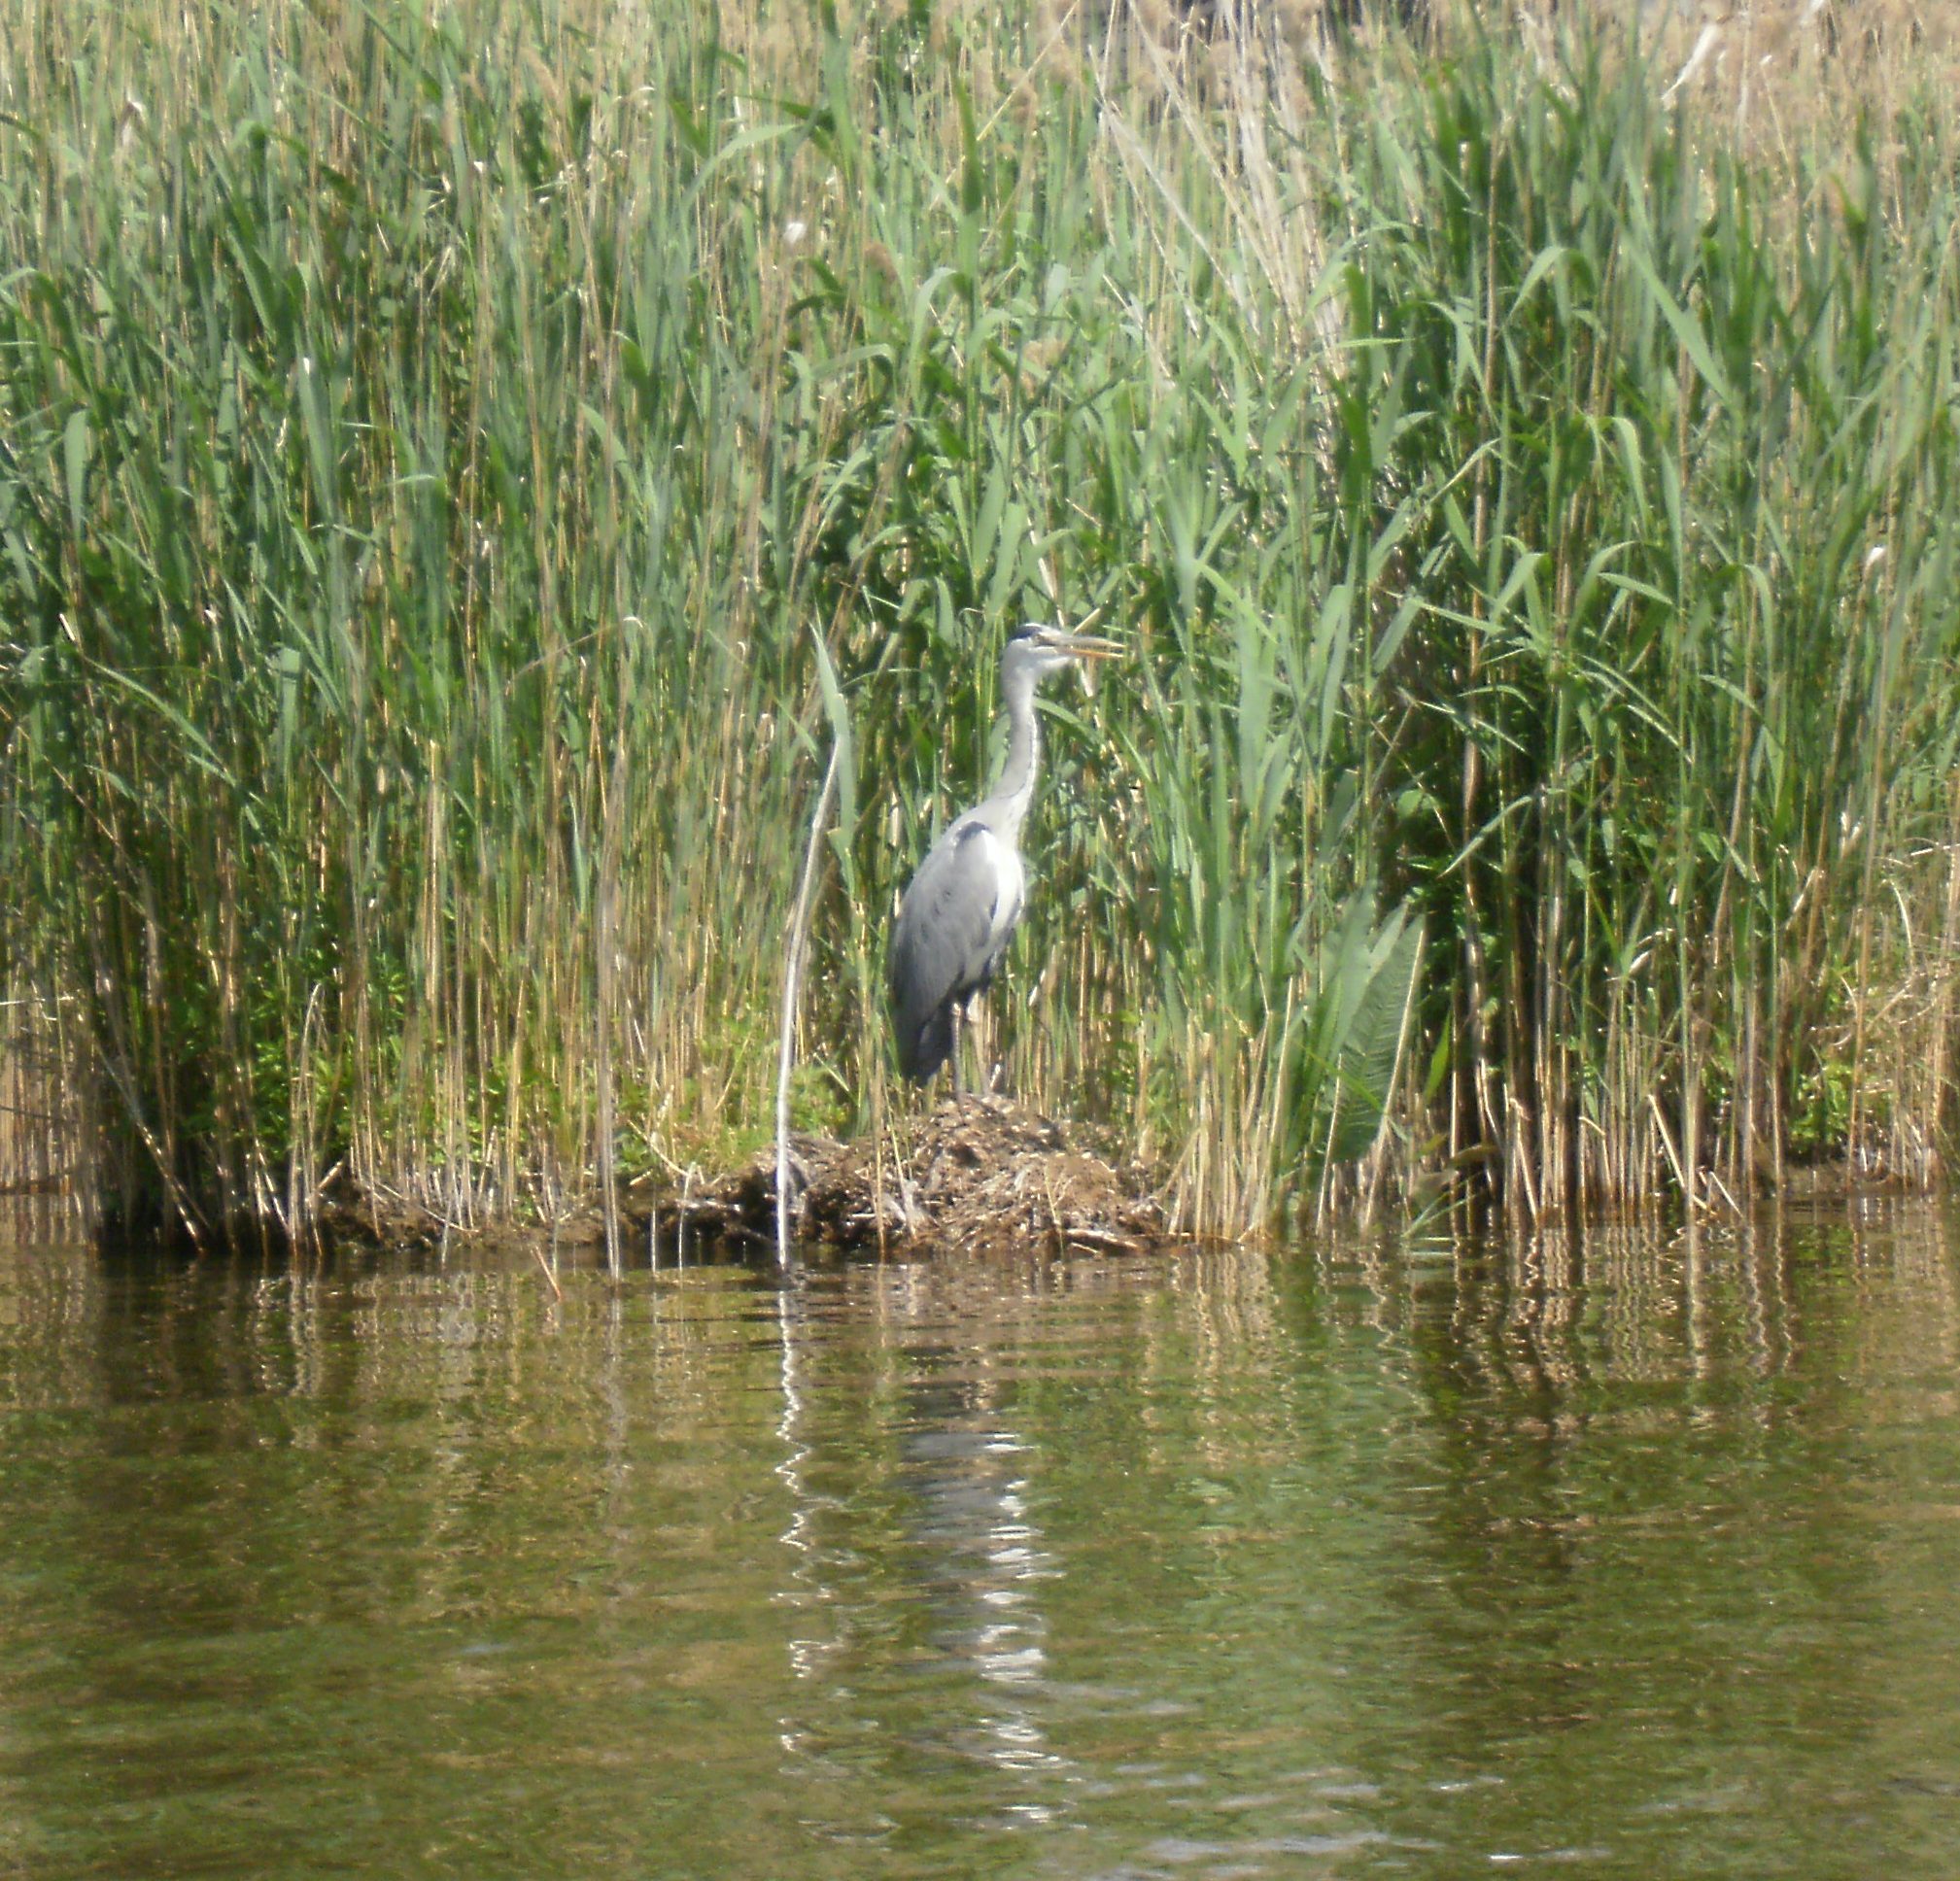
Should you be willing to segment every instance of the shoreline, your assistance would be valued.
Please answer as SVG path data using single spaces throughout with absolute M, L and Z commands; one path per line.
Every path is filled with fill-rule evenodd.
M 1173 1225 L 1160 1200 L 1161 1179 L 1138 1164 L 1116 1164 L 1076 1140 L 1067 1126 L 1014 1104 L 971 1097 L 946 1100 L 923 1120 L 909 1154 L 900 1157 L 892 1145 L 795 1132 L 788 1138 L 794 1189 L 789 1223 L 791 1245 L 845 1252 L 980 1254 L 1040 1243 L 1051 1249 L 1137 1255 L 1201 1239 Z M 776 1233 L 775 1150 L 773 1145 L 698 1187 L 620 1188 L 612 1210 L 620 1243 L 659 1254 L 692 1246 L 745 1255 L 774 1252 Z M 475 1223 L 459 1223 L 409 1198 L 382 1195 L 342 1178 L 324 1199 L 314 1231 L 327 1241 L 349 1239 L 376 1247 L 436 1244 L 453 1238 L 525 1246 L 606 1247 L 608 1214 L 602 1191 L 549 1224 L 499 1217 Z

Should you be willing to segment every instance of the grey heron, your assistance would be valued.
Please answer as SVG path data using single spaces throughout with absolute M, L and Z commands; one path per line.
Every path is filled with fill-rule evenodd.
M 888 973 L 900 1070 L 907 1078 L 923 1083 L 951 1056 L 955 1096 L 962 1092 L 958 1045 L 961 1021 L 997 970 L 1024 907 L 1025 874 L 1019 852 L 1019 834 L 1032 800 L 1041 758 L 1034 701 L 1042 680 L 1083 660 L 1107 657 L 1121 650 L 1115 642 L 1039 623 L 1018 628 L 1002 654 L 1000 691 L 1009 729 L 1009 756 L 991 795 L 954 820 L 924 859 L 903 899 L 889 946 Z

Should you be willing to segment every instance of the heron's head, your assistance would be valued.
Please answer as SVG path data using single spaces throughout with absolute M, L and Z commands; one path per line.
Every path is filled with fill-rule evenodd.
M 1056 672 L 1114 656 L 1123 649 L 1116 642 L 1044 623 L 1026 623 L 1014 631 L 1003 654 L 1003 683 L 1024 672 L 1032 685 Z

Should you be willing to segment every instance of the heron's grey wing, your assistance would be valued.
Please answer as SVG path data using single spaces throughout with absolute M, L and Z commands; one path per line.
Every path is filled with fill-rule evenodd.
M 1002 882 L 992 863 L 993 844 L 982 824 L 970 824 L 950 830 L 928 855 L 905 895 L 891 940 L 888 967 L 901 1072 L 916 1080 L 931 1077 L 951 1050 L 951 1007 L 980 983 L 989 966 Z

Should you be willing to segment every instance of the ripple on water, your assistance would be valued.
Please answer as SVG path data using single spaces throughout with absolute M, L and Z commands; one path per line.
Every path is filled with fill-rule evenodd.
M 533 1266 L 358 1267 L 315 1273 L 99 1259 L 77 1248 L 0 1247 L 0 1864 L 10 1877 L 308 1875 L 1420 1875 L 1550 1865 L 1599 1874 L 1946 1875 L 1960 1868 L 1960 1682 L 1949 1617 L 1960 1554 L 1960 1267 L 1943 1213 L 1672 1235 L 1615 1228 L 1559 1243 L 1208 1251 L 1153 1262 L 1028 1259 L 642 1274 L 618 1286 L 570 1271 L 555 1302 Z

